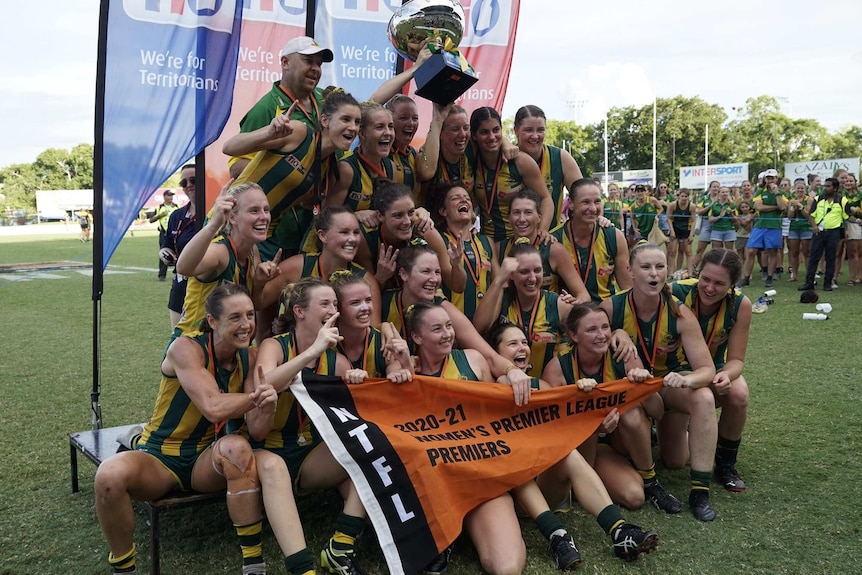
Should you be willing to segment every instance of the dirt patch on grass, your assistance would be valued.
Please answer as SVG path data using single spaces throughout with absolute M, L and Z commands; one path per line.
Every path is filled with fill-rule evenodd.
M 29 262 L 0 265 L 0 273 L 15 273 L 75 269 L 89 269 L 93 267 L 91 262 L 67 261 L 43 262 Z

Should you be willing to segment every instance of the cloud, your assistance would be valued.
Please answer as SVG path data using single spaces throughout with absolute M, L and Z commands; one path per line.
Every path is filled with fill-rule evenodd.
M 592 124 L 602 120 L 607 110 L 613 107 L 640 107 L 651 103 L 656 95 L 645 68 L 637 64 L 629 62 L 610 62 L 602 65 L 591 65 L 583 76 L 568 78 L 562 90 L 562 94 L 570 108 L 574 108 L 578 124 Z

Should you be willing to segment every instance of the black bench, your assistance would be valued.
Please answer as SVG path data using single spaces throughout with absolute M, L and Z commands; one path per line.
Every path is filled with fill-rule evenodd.
M 69 435 L 71 479 L 72 493 L 79 492 L 77 453 L 80 453 L 97 466 L 103 461 L 116 453 L 121 446 L 115 440 L 137 424 L 73 433 Z M 147 507 L 149 513 L 151 569 L 152 575 L 160 575 L 159 553 L 160 549 L 160 513 L 167 509 L 209 502 L 225 500 L 225 492 L 204 493 L 175 491 L 157 500 L 140 502 Z

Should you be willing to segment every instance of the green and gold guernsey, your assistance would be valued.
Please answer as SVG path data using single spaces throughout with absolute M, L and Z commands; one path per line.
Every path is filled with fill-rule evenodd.
M 250 132 L 269 125 L 273 118 L 287 111 L 296 98 L 280 86 L 280 82 L 274 82 L 271 90 L 258 101 L 253 106 L 240 121 L 240 132 Z M 312 107 L 308 111 L 301 106 L 297 106 L 291 116 L 291 120 L 298 120 L 309 126 L 313 131 L 318 128 L 319 118 L 319 112 L 323 99 L 323 89 L 315 88 L 312 93 Z
M 499 159 L 495 166 L 486 166 L 480 157 L 476 156 L 474 169 L 476 176 L 474 191 L 474 204 L 478 206 L 482 224 L 482 233 L 494 241 L 500 241 L 513 236 L 513 230 L 509 222 L 510 199 L 518 192 L 525 187 L 514 160 L 505 161 L 500 153 Z
M 169 457 L 189 457 L 201 452 L 214 442 L 225 422 L 212 423 L 206 419 L 185 391 L 176 376 L 169 376 L 163 373 L 153 414 L 145 426 L 137 447 L 145 451 Z M 221 393 L 242 393 L 244 380 L 249 370 L 249 356 L 248 349 L 238 349 L 235 355 L 235 368 L 231 371 L 221 366 L 216 359 L 213 349 L 213 333 L 192 332 L 185 336 L 199 345 L 203 351 L 205 368 L 214 378 Z M 234 421 L 229 427 L 238 426 Z
M 217 277 L 210 281 L 201 281 L 194 277 L 187 278 L 188 284 L 181 318 L 176 327 L 172 336 L 171 341 L 182 335 L 198 331 L 202 320 L 206 317 L 205 304 L 207 298 L 211 292 L 224 283 L 231 283 L 241 286 L 251 293 L 253 286 L 252 282 L 254 274 L 253 270 L 239 264 L 234 244 L 230 236 L 219 235 L 211 242 L 225 245 L 229 256 L 228 265 Z
M 402 289 L 388 289 L 383 292 L 382 299 L 383 321 L 391 322 L 399 332 L 404 340 L 410 341 L 407 336 L 404 319 L 407 308 L 403 303 L 403 298 Z M 434 297 L 433 302 L 438 305 L 448 300 L 442 296 L 442 291 L 438 290 Z
M 687 307 L 692 310 L 698 321 L 717 371 L 723 368 L 727 359 L 727 352 L 730 333 L 737 320 L 740 307 L 745 296 L 739 289 L 733 287 L 733 293 L 723 299 L 718 309 L 713 314 L 704 315 L 699 312 L 698 298 L 697 293 L 698 280 L 694 278 L 672 283 L 672 294 Z M 685 361 L 682 349 L 678 352 L 680 361 Z
M 542 288 L 559 294 L 562 283 L 558 275 L 552 271 L 550 260 L 551 243 L 541 243 L 538 236 L 532 245 L 537 249 L 542 260 L 543 272 L 543 277 Z M 500 244 L 500 250 L 498 256 L 498 262 L 501 263 L 504 258 L 510 256 L 514 246 L 514 242 L 517 238 L 512 237 L 502 240 Z
M 603 360 L 602 366 L 599 372 L 595 373 L 589 373 L 580 368 L 575 348 L 563 353 L 557 355 L 563 376 L 567 385 L 575 384 L 577 380 L 587 378 L 593 379 L 598 383 L 610 382 L 626 377 L 625 366 L 621 363 L 614 360 L 612 351 L 608 350 Z
M 289 390 L 279 394 L 272 429 L 264 440 L 256 440 L 250 437 L 249 442 L 254 449 L 264 448 L 277 453 L 285 453 L 294 451 L 297 446 L 301 448 L 309 448 L 321 442 L 319 434 L 312 424 L 310 418 L 301 408 L 293 395 Z M 335 375 L 337 352 L 329 348 L 317 361 L 313 371 L 321 375 Z M 283 356 L 283 363 L 288 362 L 299 354 L 291 332 L 273 337 L 281 345 Z
M 420 373 L 419 375 L 424 375 L 432 377 L 438 377 L 450 379 L 473 381 L 480 381 L 479 377 L 475 374 L 471 367 L 464 351 L 457 349 L 453 349 L 451 353 L 445 359 L 440 371 L 434 373 L 424 374 Z
M 558 147 L 544 144 L 541 156 L 538 162 L 539 168 L 548 190 L 554 203 L 554 213 L 550 227 L 553 228 L 563 222 L 562 213 L 563 201 L 565 197 L 565 186 L 562 162 L 562 149 Z
M 456 184 L 464 188 L 471 197 L 473 197 L 476 180 L 473 166 L 468 159 L 468 151 L 461 155 L 455 163 L 446 162 L 441 151 L 439 157 L 436 172 L 429 185 L 431 187 L 444 183 L 451 184 Z M 417 198 L 417 206 L 424 206 L 424 193 L 421 198 Z
M 781 229 L 782 226 L 783 212 L 778 210 L 757 212 L 757 217 L 754 224 L 754 228 L 775 229 Z M 761 201 L 764 206 L 778 206 L 778 199 L 782 193 L 773 193 L 763 189 L 757 189 L 754 196 L 752 206 L 756 201 Z
M 555 354 L 563 351 L 567 343 L 564 328 L 560 320 L 557 303 L 559 295 L 542 289 L 539 296 L 530 309 L 522 309 L 516 298 L 512 299 L 508 291 L 504 293 L 501 305 L 501 317 L 511 323 L 518 326 L 524 331 L 530 346 L 530 360 L 526 373 L 533 377 L 540 377 L 545 365 L 553 358 Z
M 382 335 L 380 331 L 373 327 L 367 328 L 364 347 L 364 353 L 355 360 L 348 355 L 339 343 L 337 350 L 350 361 L 352 368 L 364 370 L 370 378 L 382 378 L 386 377 L 386 363 L 382 349 Z
M 315 157 L 316 132 L 309 129 L 303 141 L 295 150 L 288 152 L 277 150 L 264 150 L 256 153 L 251 161 L 237 178 L 234 185 L 250 182 L 259 185 L 266 195 L 270 208 L 271 220 L 266 237 L 271 237 L 286 212 L 298 203 L 310 192 L 314 191 L 313 168 Z
M 319 278 L 328 283 L 330 275 L 339 270 L 327 270 L 322 268 L 321 258 L 320 254 L 308 255 L 303 254 L 303 260 L 302 273 L 301 277 L 314 277 Z M 354 262 L 350 262 L 349 271 L 363 278 L 367 272 L 364 268 Z
M 421 187 L 416 173 L 417 153 L 415 148 L 411 146 L 400 149 L 393 148 L 389 157 L 393 166 L 393 181 L 405 185 L 413 190 L 415 199 L 419 196 Z M 423 205 L 418 203 L 416 205 Z
M 659 308 L 649 321 L 638 320 L 632 290 L 627 290 L 611 297 L 613 308 L 611 319 L 611 330 L 622 329 L 634 340 L 639 355 L 645 367 L 651 371 L 655 377 L 663 377 L 669 372 L 690 369 L 682 351 L 682 343 L 677 327 L 677 319 L 670 311 L 665 294 L 661 295 Z
M 493 253 L 490 241 L 486 236 L 473 232 L 469 241 L 463 243 L 462 264 L 466 274 L 466 281 L 464 293 L 453 292 L 444 282 L 441 288 L 443 294 L 456 307 L 472 320 L 479 302 L 487 292 L 491 281 L 491 263 Z M 442 236 L 447 248 L 455 239 L 446 231 Z
M 660 212 L 649 200 L 641 204 L 636 202 L 630 207 L 633 214 L 641 237 L 646 239 L 655 224 L 655 217 Z
M 357 149 L 355 152 L 342 158 L 341 161 L 349 164 L 353 171 L 353 177 L 349 185 L 344 205 L 350 207 L 354 212 L 371 209 L 373 195 L 376 181 L 381 178 L 394 181 L 395 168 L 392 160 L 388 157 L 382 159 L 380 164 L 376 166 L 365 158 Z
M 716 202 L 711 205 L 708 215 L 710 217 L 716 217 L 720 218 L 712 223 L 712 230 L 719 231 L 729 231 L 733 229 L 733 219 L 737 212 L 735 205 L 731 203 L 723 204 Z M 722 209 L 726 212 L 721 216 Z
M 615 294 L 617 290 L 617 286 L 615 282 L 615 259 L 617 255 L 617 239 L 615 227 L 602 228 L 597 225 L 593 231 L 593 236 L 589 246 L 579 246 L 575 243 L 572 222 L 568 221 L 551 232 L 552 236 L 556 238 L 567 250 L 572 258 L 576 269 L 590 294 L 592 301 L 599 302 Z

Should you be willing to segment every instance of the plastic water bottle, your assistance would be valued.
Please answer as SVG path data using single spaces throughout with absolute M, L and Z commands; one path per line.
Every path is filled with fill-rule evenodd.
M 776 294 L 777 296 L 777 291 L 774 289 L 769 289 L 764 292 L 764 297 L 774 297 Z
M 825 314 L 831 313 L 832 309 L 832 308 L 831 304 L 827 303 L 821 303 L 816 305 L 816 310 Z
M 821 313 L 803 313 L 803 320 L 828 320 L 829 316 L 825 314 Z

